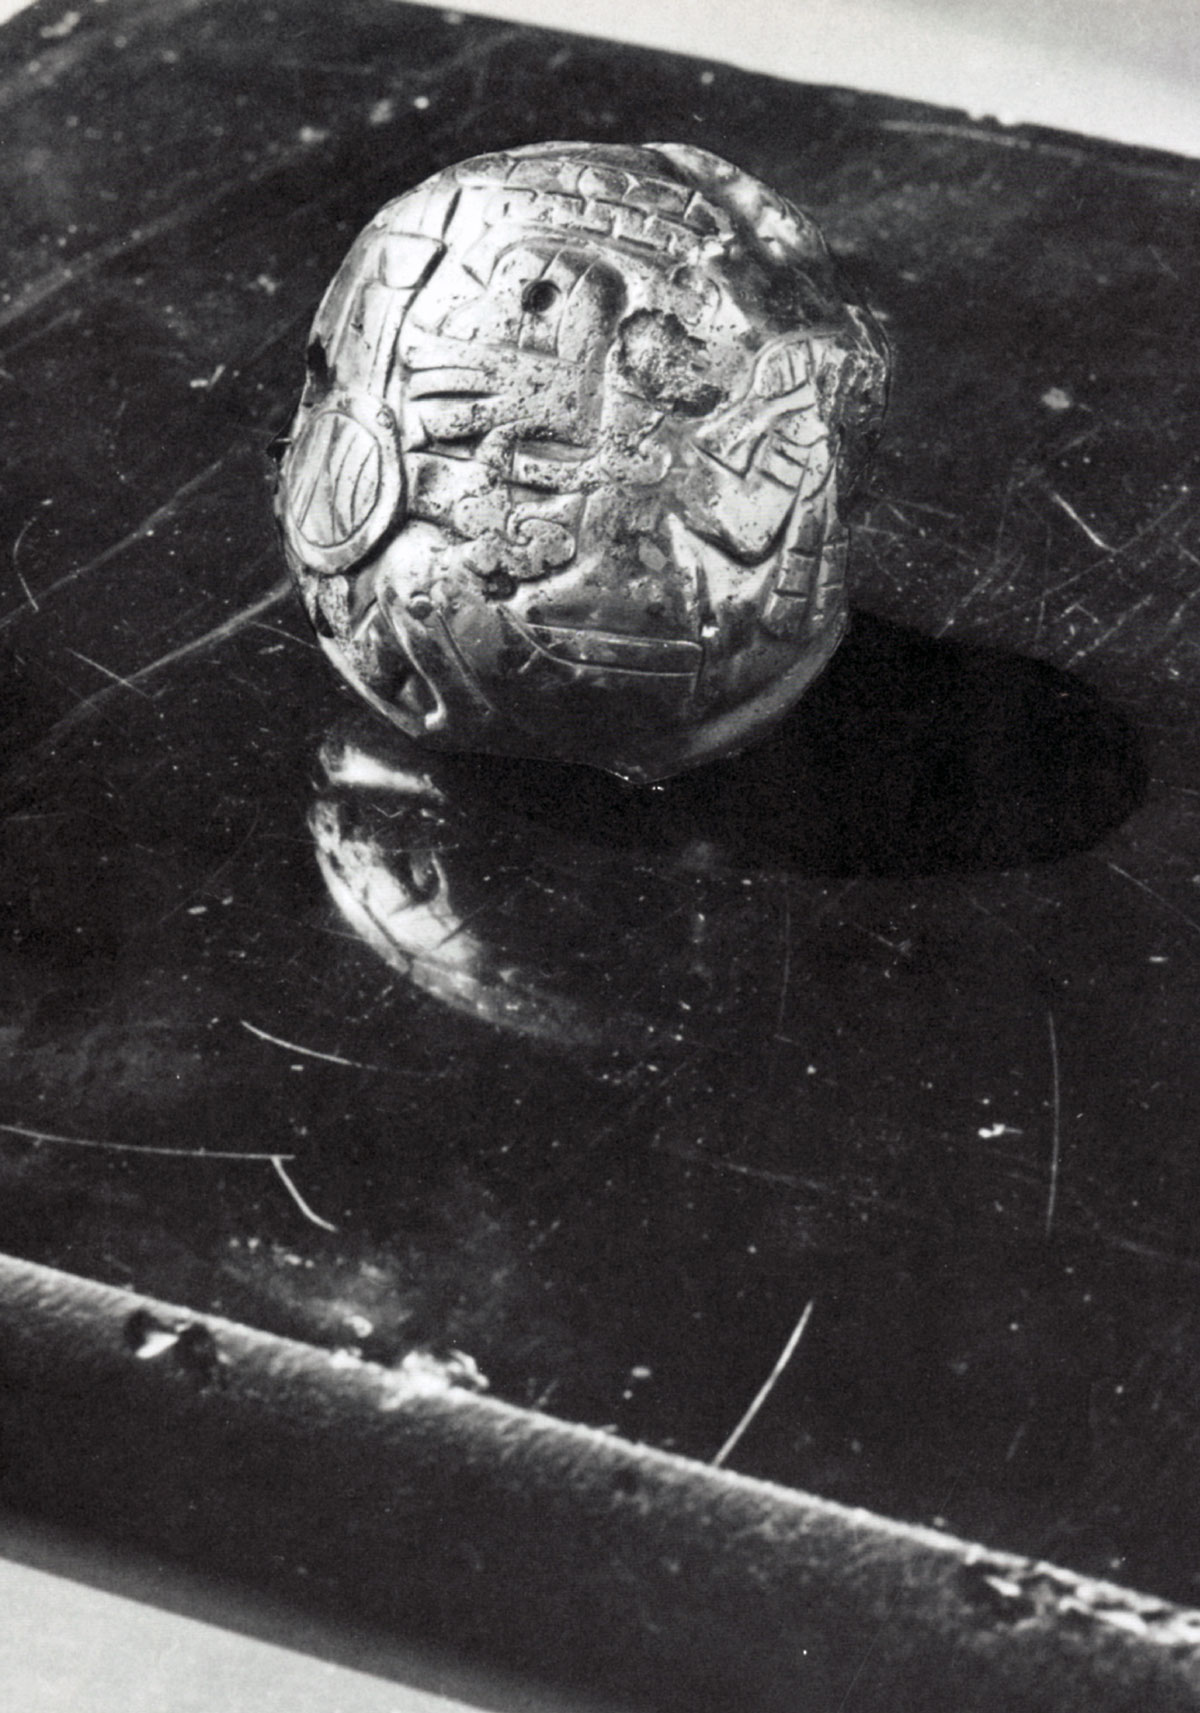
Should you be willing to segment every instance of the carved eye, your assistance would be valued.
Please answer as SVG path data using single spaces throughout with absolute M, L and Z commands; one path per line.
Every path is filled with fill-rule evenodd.
M 559 296 L 559 289 L 551 280 L 541 279 L 530 284 L 525 290 L 522 297 L 522 307 L 526 312 L 539 315 L 546 314 L 555 304 Z

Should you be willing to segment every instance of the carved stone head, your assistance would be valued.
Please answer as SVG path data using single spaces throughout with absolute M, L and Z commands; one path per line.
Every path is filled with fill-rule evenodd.
M 651 780 L 742 747 L 793 703 L 830 656 L 843 631 L 845 538 L 837 503 L 878 426 L 887 376 L 883 339 L 867 313 L 842 301 L 821 235 L 808 217 L 726 162 L 693 147 L 546 144 L 465 161 L 388 204 L 358 238 L 322 301 L 310 340 L 307 383 L 281 461 L 276 504 L 287 553 L 319 637 L 344 676 L 414 739 L 437 747 L 577 759 L 633 779 Z

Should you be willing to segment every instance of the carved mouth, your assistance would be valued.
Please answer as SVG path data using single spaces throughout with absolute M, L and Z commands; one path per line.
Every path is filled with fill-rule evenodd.
M 354 612 L 346 635 L 351 657 L 343 663 L 342 670 L 362 673 L 371 690 L 401 717 L 398 723 L 412 735 L 420 735 L 441 717 L 442 704 L 426 678 L 413 661 L 401 629 L 391 623 L 372 586 L 363 598 L 363 583 L 371 584 L 369 579 L 362 579 L 356 592 L 363 604 Z M 324 628 L 318 624 L 319 634 L 327 634 Z

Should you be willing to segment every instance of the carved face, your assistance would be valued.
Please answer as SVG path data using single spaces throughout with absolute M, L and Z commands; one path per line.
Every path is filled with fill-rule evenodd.
M 844 542 L 835 507 L 849 452 L 878 421 L 884 384 L 883 344 L 868 317 L 836 296 L 823 241 L 808 218 L 718 158 L 690 148 L 550 144 L 464 162 L 387 205 L 356 242 L 320 306 L 309 349 L 309 379 L 281 466 L 277 504 L 286 547 L 316 628 L 342 671 L 412 737 L 444 747 L 561 756 L 647 779 L 739 747 L 795 700 L 831 653 L 842 631 Z

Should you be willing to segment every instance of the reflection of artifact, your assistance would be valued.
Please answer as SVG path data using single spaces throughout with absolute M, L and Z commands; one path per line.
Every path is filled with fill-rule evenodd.
M 653 857 L 591 844 L 526 814 L 519 786 L 495 784 L 484 765 L 423 753 L 407 739 L 359 716 L 342 726 L 321 746 L 319 791 L 308 815 L 317 859 L 334 905 L 354 934 L 407 982 L 452 1011 L 550 1045 L 636 1051 L 675 1039 L 690 1016 L 731 1009 L 744 1018 L 758 1002 L 762 971 L 754 958 L 741 986 L 739 954 L 756 943 L 754 907 L 740 884 L 729 889 L 711 874 L 713 852 L 695 839 L 668 840 Z M 727 902 L 714 908 L 714 887 Z
M 494 922 L 474 920 L 481 908 L 491 917 L 485 889 L 482 905 L 455 874 L 455 839 L 442 792 L 419 767 L 390 766 L 353 747 L 331 744 L 322 757 L 329 788 L 313 805 L 309 818 L 319 864 L 331 897 L 345 921 L 374 952 L 415 986 L 450 1007 L 519 1034 L 565 1043 L 589 1043 L 595 1034 L 585 1010 L 541 982 L 538 971 L 503 956 L 491 942 Z
M 844 626 L 845 535 L 837 503 L 877 428 L 886 376 L 882 339 L 866 311 L 841 301 L 822 238 L 809 218 L 736 168 L 690 145 L 549 144 L 468 160 L 387 205 L 355 243 L 319 308 L 309 347 L 307 384 L 281 458 L 277 505 L 286 550 L 317 632 L 342 674 L 410 736 L 438 748 L 561 757 L 647 781 L 742 747 L 793 704 L 834 651 Z

